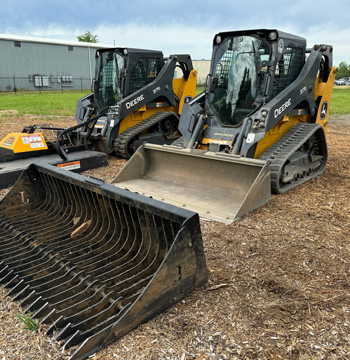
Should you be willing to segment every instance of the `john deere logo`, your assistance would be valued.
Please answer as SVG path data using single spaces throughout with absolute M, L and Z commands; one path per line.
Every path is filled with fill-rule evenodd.
M 321 108 L 320 119 L 323 120 L 326 118 L 327 114 L 328 107 L 328 103 L 326 100 L 324 103 L 323 101 Z

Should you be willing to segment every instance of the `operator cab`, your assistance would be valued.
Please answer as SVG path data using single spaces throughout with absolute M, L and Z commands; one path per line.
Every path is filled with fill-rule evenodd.
M 153 81 L 158 75 L 164 63 L 163 54 L 159 51 L 152 51 L 139 49 L 123 48 L 112 48 L 114 49 L 98 50 L 96 53 L 96 69 L 94 86 L 95 100 L 95 108 L 98 114 L 104 108 L 116 105 L 120 100 L 142 88 Z
M 265 64 L 270 58 L 271 50 L 268 43 L 252 36 L 234 36 L 226 39 L 216 51 L 214 59 L 214 77 L 217 78 L 217 86 L 210 95 L 209 100 L 211 107 L 217 115 L 222 125 L 233 126 L 239 125 L 243 120 L 247 116 L 261 105 L 263 101 L 264 86 L 266 82 L 267 72 L 267 68 Z
M 257 111 L 262 105 L 282 91 L 297 78 L 305 62 L 305 40 L 294 36 L 273 30 L 255 30 L 247 31 L 220 33 L 214 37 L 213 54 L 211 68 L 211 75 L 212 79 L 209 86 L 208 106 L 209 114 L 214 115 L 220 126 L 229 127 L 236 127 L 241 125 L 244 119 Z

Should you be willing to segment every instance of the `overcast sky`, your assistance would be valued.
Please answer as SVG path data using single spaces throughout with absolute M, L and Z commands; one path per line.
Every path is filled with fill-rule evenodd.
M 87 30 L 98 36 L 99 42 L 105 44 L 161 50 L 166 56 L 175 53 L 189 53 L 194 60 L 211 58 L 212 41 L 215 34 L 224 31 L 264 28 L 276 28 L 285 32 L 289 32 L 306 38 L 309 47 L 321 43 L 334 45 L 334 64 L 338 65 L 341 60 L 350 63 L 350 0 L 304 0 L 284 1 L 267 0 L 263 1 L 253 0 L 179 0 L 175 1 L 159 0 L 39 0 L 1 0 L 1 10 L 0 33 L 15 35 L 40 37 L 70 41 L 74 41 Z

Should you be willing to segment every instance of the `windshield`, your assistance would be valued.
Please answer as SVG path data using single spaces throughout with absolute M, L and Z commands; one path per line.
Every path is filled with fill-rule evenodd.
M 112 106 L 116 104 L 121 99 L 123 94 L 122 83 L 122 75 L 125 71 L 125 60 L 123 56 L 113 51 L 106 52 L 102 52 L 97 61 L 96 66 L 96 76 L 94 92 L 95 90 L 95 96 L 99 106 L 101 109 L 107 106 Z
M 213 92 L 210 94 L 209 101 L 212 108 L 223 125 L 232 126 L 237 126 L 251 113 L 258 108 L 262 104 L 267 71 L 267 67 L 262 65 L 262 61 L 266 61 L 270 59 L 270 49 L 269 45 L 261 40 L 251 36 L 238 36 L 226 40 L 217 50 L 214 61 L 214 72 L 213 76 L 217 78 L 217 85 Z

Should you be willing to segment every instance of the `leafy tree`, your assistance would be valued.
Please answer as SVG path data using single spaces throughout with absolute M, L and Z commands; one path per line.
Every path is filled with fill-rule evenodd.
M 97 43 L 98 41 L 98 35 L 94 35 L 89 31 L 85 31 L 85 33 L 81 35 L 77 36 L 78 41 L 80 42 L 84 42 Z
M 349 66 L 346 62 L 342 61 L 343 62 L 340 62 L 338 67 L 337 68 L 336 79 L 339 79 L 345 77 L 350 77 L 350 63 Z

